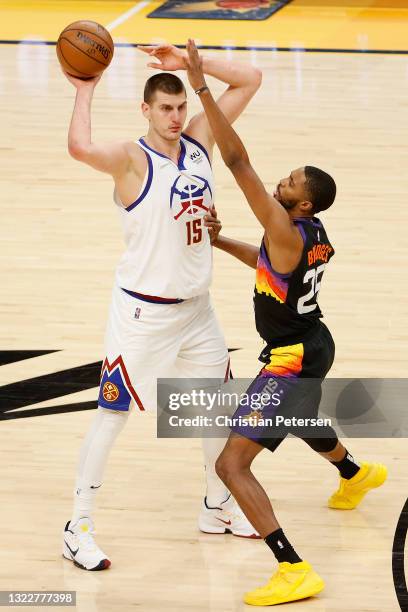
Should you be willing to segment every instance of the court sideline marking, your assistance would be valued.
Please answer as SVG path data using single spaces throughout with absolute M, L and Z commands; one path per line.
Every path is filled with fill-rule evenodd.
M 132 16 L 140 11 L 152 3 L 152 0 L 144 0 L 138 3 L 133 7 L 127 11 L 105 26 L 108 31 L 112 30 L 126 21 Z
M 199 45 L 197 49 L 208 50 L 222 50 L 245 51 L 276 52 L 332 53 L 339 54 L 365 54 L 382 55 L 408 55 L 408 50 L 374 49 L 352 49 L 330 48 L 287 47 L 240 46 L 230 45 L 225 46 L 219 45 Z M 56 41 L 33 40 L 26 39 L 14 40 L 0 39 L 0 45 L 19 45 L 17 44 L 56 46 Z M 150 45 L 151 43 L 144 42 L 136 43 L 115 42 L 115 47 L 134 47 Z M 174 45 L 178 48 L 184 49 L 185 45 L 178 44 Z

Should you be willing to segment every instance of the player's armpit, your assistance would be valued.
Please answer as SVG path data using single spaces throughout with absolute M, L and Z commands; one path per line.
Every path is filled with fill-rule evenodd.
M 133 143 L 122 142 L 118 143 L 91 143 L 87 145 L 78 145 L 70 143 L 68 149 L 70 154 L 73 158 L 90 166 L 99 171 L 107 173 L 113 176 L 118 176 L 126 172 L 131 161 L 130 152 L 130 147 Z

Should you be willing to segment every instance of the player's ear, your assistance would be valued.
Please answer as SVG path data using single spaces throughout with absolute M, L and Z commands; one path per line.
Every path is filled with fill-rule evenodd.
M 150 107 L 147 103 L 143 101 L 141 105 L 141 107 L 142 113 L 145 118 L 149 120 L 150 118 Z
M 309 214 L 313 214 L 313 204 L 309 201 L 305 200 L 307 201 L 302 201 L 300 204 L 300 208 L 302 212 Z

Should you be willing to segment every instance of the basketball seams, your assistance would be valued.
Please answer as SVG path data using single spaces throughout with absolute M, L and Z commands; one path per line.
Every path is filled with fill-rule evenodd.
M 80 73 L 84 75 L 84 77 L 88 78 L 92 78 L 87 75 L 87 73 L 85 73 L 79 70 L 72 65 L 65 57 L 62 51 L 61 45 L 60 47 L 59 45 L 58 50 L 62 57 L 65 63 L 78 73 Z M 74 77 L 77 75 L 69 75 Z M 82 78 L 77 76 L 76 78 Z
M 76 27 L 74 28 L 68 28 L 62 31 L 60 37 L 65 33 L 71 31 L 78 31 L 90 34 L 96 37 L 105 44 L 105 46 L 109 43 L 100 36 L 94 32 L 81 28 Z M 114 46 L 114 44 L 112 39 L 110 36 L 109 48 L 110 46 L 111 53 Z M 108 32 L 109 36 L 111 35 Z
M 96 22 L 92 21 L 88 21 L 78 20 L 80 21 L 73 22 L 68 25 L 61 33 L 70 29 L 75 29 L 77 28 L 86 31 L 90 26 L 91 28 L 96 26 L 104 32 L 106 32 L 109 37 L 111 37 L 111 35 L 109 31 L 102 25 Z M 78 24 L 82 24 L 79 28 Z
M 59 40 L 64 40 L 68 43 L 76 50 L 82 53 L 89 59 L 96 62 L 105 68 L 110 64 L 106 64 L 87 54 L 86 52 L 79 48 L 74 45 L 69 39 L 61 36 Z M 79 69 L 78 72 L 82 72 Z M 64 61 L 65 59 L 65 55 L 64 57 Z
M 61 64 L 66 66 L 66 72 L 73 71 L 73 76 L 78 76 L 80 78 L 91 78 L 99 75 L 109 66 L 114 54 L 114 44 L 111 36 L 107 29 L 103 26 L 93 21 L 81 20 L 69 24 L 60 34 L 57 43 L 57 54 Z

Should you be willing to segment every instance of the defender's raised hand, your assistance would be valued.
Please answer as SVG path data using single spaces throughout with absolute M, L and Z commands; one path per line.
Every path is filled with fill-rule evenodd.
M 194 40 L 189 39 L 186 46 L 187 52 L 186 66 L 188 78 L 192 88 L 196 91 L 201 88 L 206 86 L 202 65 L 202 59 L 199 54 L 196 46 Z
M 160 45 L 145 45 L 147 46 L 140 45 L 136 48 L 158 60 L 157 62 L 149 62 L 146 66 L 156 69 L 167 71 L 174 71 L 184 69 L 186 69 L 186 52 L 172 45 L 166 44 L 162 44 Z

